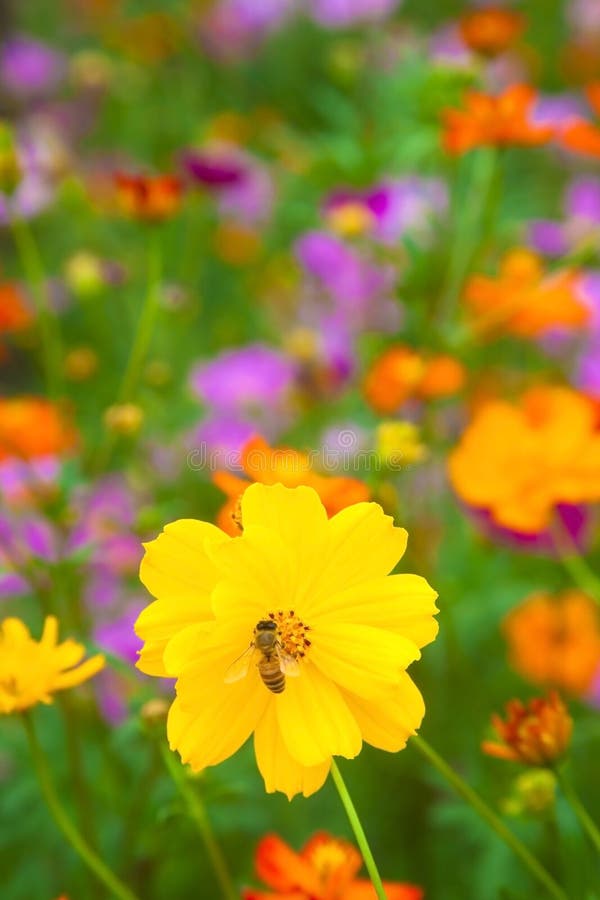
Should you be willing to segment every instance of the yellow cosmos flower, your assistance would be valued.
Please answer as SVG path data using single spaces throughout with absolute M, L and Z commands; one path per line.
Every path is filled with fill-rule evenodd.
M 290 798 L 300 791 L 308 797 L 326 780 L 332 756 L 356 757 L 364 741 L 389 752 L 399 751 L 419 726 L 425 711 L 422 696 L 405 671 L 437 633 L 435 593 L 423 578 L 408 574 L 388 575 L 404 552 L 408 536 L 374 503 L 357 503 L 330 518 L 313 488 L 255 484 L 247 487 L 242 500 L 243 535 L 233 538 L 208 523 L 185 519 L 169 524 L 157 539 L 147 544 L 140 577 L 156 600 L 140 614 L 135 630 L 145 643 L 137 666 L 152 676 L 177 676 L 177 697 L 170 710 L 167 727 L 170 744 L 195 771 L 229 758 L 253 733 L 257 763 L 268 791 L 283 791 Z M 283 690 L 275 694 L 263 666 L 266 655 L 253 645 L 259 623 L 265 632 L 273 629 L 277 644 L 267 661 L 279 661 L 274 681 L 283 682 Z
M 48 616 L 45 621 L 41 640 L 37 641 L 32 638 L 27 627 L 19 618 L 8 618 L 0 623 L 0 714 L 8 714 L 27 709 L 39 703 L 51 704 L 53 692 L 80 684 L 90 678 L 103 668 L 105 661 L 103 655 L 96 655 L 81 663 L 86 648 L 71 639 L 57 644 L 58 624 L 56 617 Z

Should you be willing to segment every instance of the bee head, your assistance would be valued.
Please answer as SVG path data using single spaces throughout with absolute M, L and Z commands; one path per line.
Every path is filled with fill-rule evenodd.
M 256 627 L 256 631 L 276 631 L 277 627 L 276 623 L 272 620 L 262 620 L 257 623 Z

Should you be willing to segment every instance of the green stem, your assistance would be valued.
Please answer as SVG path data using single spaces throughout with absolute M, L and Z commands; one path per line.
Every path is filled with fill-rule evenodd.
M 576 546 L 561 520 L 555 517 L 551 530 L 557 555 L 561 563 L 578 587 L 586 594 L 600 604 L 600 579 L 589 566 L 586 561 L 579 553 Z
M 560 785 L 564 795 L 580 824 L 597 851 L 600 851 L 600 831 L 583 804 L 564 768 L 555 770 Z
M 482 819 L 528 868 L 532 876 L 545 887 L 549 895 L 559 900 L 568 900 L 567 895 L 537 859 L 521 841 L 505 824 L 502 820 L 487 804 L 429 744 L 420 736 L 416 735 L 411 738 L 411 743 L 444 778 L 454 789 L 478 814 Z
M 135 396 L 143 366 L 150 346 L 160 305 L 160 287 L 162 267 L 162 256 L 159 229 L 152 229 L 149 240 L 147 263 L 148 269 L 146 298 L 138 322 L 125 371 L 116 395 L 115 404 L 120 405 L 132 402 Z M 117 436 L 112 432 L 107 432 L 104 440 L 98 450 L 92 470 L 97 474 L 108 465 Z
M 190 784 L 184 768 L 177 760 L 166 744 L 160 742 L 160 749 L 166 767 L 185 803 L 191 818 L 194 822 L 210 859 L 215 875 L 219 883 L 223 896 L 227 900 L 238 900 L 238 894 L 235 889 L 224 858 L 220 848 L 215 838 L 203 803 Z
M 333 780 L 353 831 L 371 881 L 375 890 L 378 900 L 387 900 L 387 896 L 376 864 L 373 855 L 357 812 L 335 760 L 332 759 L 331 772 Z
M 38 740 L 35 730 L 32 717 L 24 714 L 23 719 L 29 743 L 32 760 L 44 799 L 56 824 L 81 859 L 103 884 L 120 900 L 137 900 L 136 895 L 125 886 L 99 856 L 90 848 L 69 817 L 60 802 L 54 785 L 44 752 Z
M 48 291 L 46 273 L 36 241 L 27 223 L 18 217 L 12 220 L 11 229 L 24 273 L 31 289 L 36 308 L 42 344 L 43 361 L 48 392 L 54 400 L 61 394 L 63 378 L 63 352 L 61 336 L 57 318 L 51 305 Z
M 455 211 L 454 222 L 453 244 L 446 281 L 440 304 L 439 316 L 440 321 L 447 323 L 454 313 L 472 260 L 483 237 L 482 228 L 496 169 L 497 153 L 493 148 L 481 148 L 473 155 L 471 177 L 466 196 L 455 197 L 454 204 Z

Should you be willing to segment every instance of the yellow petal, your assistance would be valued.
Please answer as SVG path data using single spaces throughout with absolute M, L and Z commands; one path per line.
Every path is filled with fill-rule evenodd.
M 206 551 L 206 546 L 231 540 L 224 533 L 210 524 L 193 520 L 180 520 L 166 526 L 157 539 L 145 545 L 146 553 L 140 568 L 140 578 L 150 592 L 159 599 L 143 610 L 135 624 L 135 631 L 145 643 L 137 664 L 138 668 L 147 674 L 161 676 L 169 675 L 162 660 L 165 647 L 172 636 L 189 625 L 214 618 L 209 596 L 220 574 Z
M 407 541 L 407 533 L 405 529 L 394 527 L 392 518 L 384 514 L 380 506 L 375 503 L 358 503 L 346 508 L 329 520 L 328 549 L 324 564 L 312 588 L 306 611 L 307 615 L 319 615 L 327 609 L 330 598 L 339 591 L 389 573 L 404 553 Z
M 404 747 L 408 739 L 419 728 L 426 710 L 420 692 L 408 674 L 402 672 L 398 686 L 379 702 L 369 701 L 346 692 L 344 694 L 348 706 L 359 725 L 364 741 L 375 747 L 391 752 L 396 752 Z
M 292 547 L 302 547 L 310 539 L 323 532 L 327 523 L 327 514 L 318 494 L 314 489 L 306 486 L 287 488 L 281 484 L 265 485 L 256 483 L 248 487 L 244 493 L 242 500 L 242 521 L 244 529 L 253 525 L 259 525 L 278 533 L 286 544 Z
M 257 725 L 270 698 L 255 669 L 250 669 L 247 677 L 233 684 L 225 684 L 222 679 L 205 670 L 202 682 L 180 679 L 177 687 L 178 695 L 169 712 L 167 732 L 171 749 L 178 750 L 183 762 L 189 763 L 195 771 L 217 764 L 234 754 L 245 742 Z
M 357 755 L 361 748 L 361 738 L 359 729 L 338 687 L 315 666 L 308 661 L 302 663 L 300 676 L 286 679 L 286 689 L 277 699 L 277 718 L 288 750 L 292 757 L 305 766 L 316 766 L 323 763 L 333 755 L 338 755 L 351 758 Z
M 311 633 L 310 661 L 320 668 L 323 674 L 351 692 L 365 698 L 376 697 L 399 681 L 400 672 L 421 655 L 417 646 L 405 637 L 383 629 L 360 625 L 321 622 Z
M 56 676 L 53 681 L 52 689 L 65 689 L 82 683 L 97 674 L 105 665 L 105 659 L 103 655 L 95 655 L 84 662 L 80 665 L 66 672 L 61 673 Z
M 273 697 L 256 728 L 254 738 L 254 743 L 257 765 L 265 783 L 265 790 L 269 793 L 279 791 L 285 794 L 290 801 L 298 792 L 308 797 L 317 791 L 323 784 L 329 772 L 331 762 L 327 761 L 315 766 L 306 767 L 300 764 L 289 754 L 278 724 L 275 697 Z
M 43 632 L 40 641 L 41 644 L 53 647 L 56 645 L 58 633 L 58 619 L 54 616 L 47 616 L 44 623 Z
M 438 612 L 435 602 L 437 594 L 421 576 L 409 574 L 399 574 L 372 580 L 338 592 L 331 596 L 328 603 L 313 621 L 317 623 L 339 620 L 341 614 L 345 622 L 389 629 L 408 638 L 420 648 L 431 642 L 437 634 L 438 625 L 433 616 Z

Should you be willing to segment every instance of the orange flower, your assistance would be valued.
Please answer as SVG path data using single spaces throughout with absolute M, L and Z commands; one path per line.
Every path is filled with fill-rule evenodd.
M 175 176 L 167 175 L 150 176 L 116 173 L 115 178 L 116 195 L 118 204 L 122 212 L 127 216 L 139 220 L 156 222 L 172 217 L 178 211 L 181 202 L 182 186 L 180 179 Z
M 561 137 L 563 146 L 572 151 L 597 158 L 600 158 L 600 127 L 581 118 L 566 126 L 562 132 Z M 585 92 L 588 100 L 596 115 L 600 117 L 600 82 L 594 82 L 587 86 Z
M 506 704 L 506 721 L 496 714 L 492 718 L 492 724 L 500 741 L 483 741 L 482 750 L 489 755 L 506 760 L 517 761 L 530 766 L 551 766 L 565 754 L 568 749 L 572 735 L 573 723 L 567 709 L 557 693 L 553 691 L 545 698 L 534 698 L 526 705 L 516 698 Z
M 241 466 L 251 482 L 226 471 L 214 472 L 213 481 L 229 498 L 218 514 L 217 525 L 228 534 L 235 535 L 240 533 L 238 510 L 242 494 L 250 483 L 256 482 L 268 485 L 280 483 L 287 487 L 306 485 L 316 490 L 330 517 L 350 505 L 369 500 L 371 496 L 369 488 L 360 480 L 346 477 L 321 475 L 313 470 L 313 462 L 309 456 L 294 449 L 283 447 L 272 449 L 263 438 L 256 436 L 245 444 L 241 452 Z
M 499 6 L 492 6 L 473 10 L 462 15 L 459 21 L 459 28 L 462 39 L 469 48 L 486 56 L 494 57 L 509 48 L 523 32 L 525 25 L 525 19 L 523 15 L 515 11 Z
M 544 271 L 540 257 L 526 249 L 515 249 L 504 256 L 497 279 L 477 274 L 470 278 L 465 289 L 465 301 L 475 316 L 474 329 L 479 332 L 502 331 L 523 337 L 536 338 L 552 327 L 579 328 L 585 326 L 591 314 L 579 297 L 577 292 L 580 276 L 576 270 L 567 269 L 547 275 Z
M 501 95 L 494 96 L 474 91 L 467 92 L 465 96 L 465 110 L 445 109 L 442 114 L 444 128 L 443 141 L 444 148 L 450 155 L 461 155 L 478 146 L 498 146 L 511 145 L 534 146 L 546 143 L 553 135 L 553 129 L 548 126 L 537 126 L 532 121 L 532 112 L 537 96 L 535 91 L 528 85 L 519 84 L 508 87 Z
M 600 619 L 597 606 L 588 596 L 576 590 L 570 590 L 556 596 L 540 593 L 534 594 L 507 615 L 503 624 L 503 631 L 509 646 L 510 663 L 518 673 L 534 684 L 560 688 L 578 696 L 585 694 L 600 666 Z
M 568 388 L 556 387 L 538 387 L 527 392 L 517 404 L 496 400 L 483 403 L 448 459 L 449 477 L 455 491 L 466 504 L 489 512 L 495 524 L 527 534 L 538 534 L 550 526 L 555 506 L 562 503 L 575 504 L 600 501 L 600 434 L 597 410 L 592 400 Z
M 362 862 L 360 854 L 350 843 L 333 837 L 321 831 L 308 841 L 300 852 L 296 853 L 276 835 L 268 835 L 261 841 L 257 850 L 255 863 L 257 876 L 275 892 L 247 889 L 242 893 L 243 900 L 375 900 L 375 890 L 370 882 L 355 877 L 361 867 Z M 408 884 L 384 883 L 387 900 L 423 900 L 422 888 Z
M 465 373 L 461 363 L 452 357 L 441 355 L 427 359 L 412 349 L 401 345 L 395 345 L 384 352 L 372 365 L 365 378 L 364 387 L 365 398 L 372 408 L 380 414 L 390 414 L 398 410 L 407 400 L 415 398 L 420 399 L 449 396 L 457 392 L 464 385 Z
M 7 282 L 0 285 L 0 334 L 20 331 L 28 327 L 32 321 L 32 315 L 26 304 L 20 291 L 14 283 Z
M 57 406 L 42 398 L 0 398 L 0 463 L 11 456 L 29 460 L 38 457 L 60 454 L 73 448 L 76 442 L 76 432 Z

